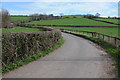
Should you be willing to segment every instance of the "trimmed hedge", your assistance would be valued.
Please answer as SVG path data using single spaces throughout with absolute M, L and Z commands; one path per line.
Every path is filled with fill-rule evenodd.
M 52 30 L 54 31 L 37 32 L 30 32 L 14 33 L 3 33 L 2 36 L 2 63 L 3 67 L 11 64 L 17 61 L 22 60 L 32 55 L 36 54 L 41 53 L 41 52 L 51 48 L 52 47 L 59 42 L 60 38 L 61 40 L 62 38 L 61 32 L 57 30 Z

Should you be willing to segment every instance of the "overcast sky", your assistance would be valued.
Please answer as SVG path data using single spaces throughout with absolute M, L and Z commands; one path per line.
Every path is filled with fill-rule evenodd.
M 20 0 L 19 2 L 15 0 L 11 0 L 11 2 L 9 1 L 8 3 L 8 0 L 4 0 L 3 2 L 2 0 L 2 6 L 3 8 L 8 10 L 9 11 L 11 15 L 27 15 L 35 13 L 42 13 L 49 14 L 60 15 L 58 14 L 63 13 L 64 15 L 68 15 L 85 14 L 91 14 L 100 13 L 102 17 L 103 16 L 118 16 L 118 0 L 102 0 L 98 1 L 94 0 L 89 0 L 89 3 L 88 0 L 74 0 L 74 3 L 73 0 L 33 0 L 35 1 L 31 0 L 31 1 L 26 0 L 26 2 L 23 2 L 23 0 Z

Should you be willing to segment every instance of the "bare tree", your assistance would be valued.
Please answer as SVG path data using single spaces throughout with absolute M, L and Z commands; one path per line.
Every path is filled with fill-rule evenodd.
M 61 18 L 63 16 L 65 15 L 62 13 L 60 13 Z
M 60 13 L 60 17 L 63 18 L 64 14 L 62 13 Z
M 96 13 L 95 15 L 96 17 L 100 17 L 100 13 Z
M 52 15 L 54 14 L 48 14 L 50 15 L 44 14 L 31 14 L 30 16 L 30 20 L 34 21 L 45 20 L 59 18 L 55 16 Z
M 97 17 L 91 14 L 84 15 L 85 18 L 92 19 Z
M 7 10 L 3 9 L 0 11 L 0 13 L 2 16 L 2 27 L 10 27 L 10 19 L 9 12 Z

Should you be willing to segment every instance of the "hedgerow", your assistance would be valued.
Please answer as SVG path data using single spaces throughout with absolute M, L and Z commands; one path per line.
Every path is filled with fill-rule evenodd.
M 37 32 L 30 32 L 14 33 L 3 33 L 2 36 L 2 66 L 4 67 L 9 65 L 17 61 L 23 60 L 29 57 L 29 56 L 37 54 L 47 50 L 51 48 L 56 44 L 58 43 L 61 38 L 62 40 L 61 32 L 59 31 L 53 30 L 53 31 Z

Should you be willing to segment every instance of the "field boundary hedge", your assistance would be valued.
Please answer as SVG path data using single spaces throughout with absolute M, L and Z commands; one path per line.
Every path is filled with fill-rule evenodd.
M 118 24 L 111 22 L 100 20 L 93 19 L 91 20 L 103 22 L 111 24 L 120 25 L 118 22 Z
M 105 27 L 118 28 L 119 24 L 120 26 L 119 22 L 118 24 L 111 22 L 101 20 L 97 20 L 93 18 L 91 20 L 103 22 L 116 25 L 116 26 L 91 26 L 85 25 L 87 26 L 74 25 L 36 25 L 39 26 L 54 26 L 65 27 L 63 26 L 68 27 Z M 29 21 L 21 21 L 11 22 L 15 25 L 17 25 L 26 24 L 24 23 L 32 22 L 32 20 L 27 20 Z M 32 25 L 31 23 L 30 25 Z M 27 25 L 28 25 L 28 24 L 27 23 Z M 117 25 L 118 25 L 118 26 L 117 26 Z
M 17 21 L 19 22 L 15 22 L 14 25 L 26 27 L 31 26 L 48 26 L 52 27 L 50 26 L 61 27 L 104 27 L 117 28 L 119 27 L 119 25 L 117 26 L 86 26 L 74 25 L 40 25 L 30 24 L 26 24 L 24 23 L 30 22 L 32 21 Z M 92 20 L 93 20 L 93 19 L 92 18 Z
M 40 25 L 28 24 L 24 24 L 22 25 L 29 26 L 48 26 L 53 27 L 51 26 L 60 27 L 102 27 L 115 28 L 119 28 L 119 26 L 85 26 L 73 25 Z M 18 24 L 18 26 L 19 26 L 19 25 Z

